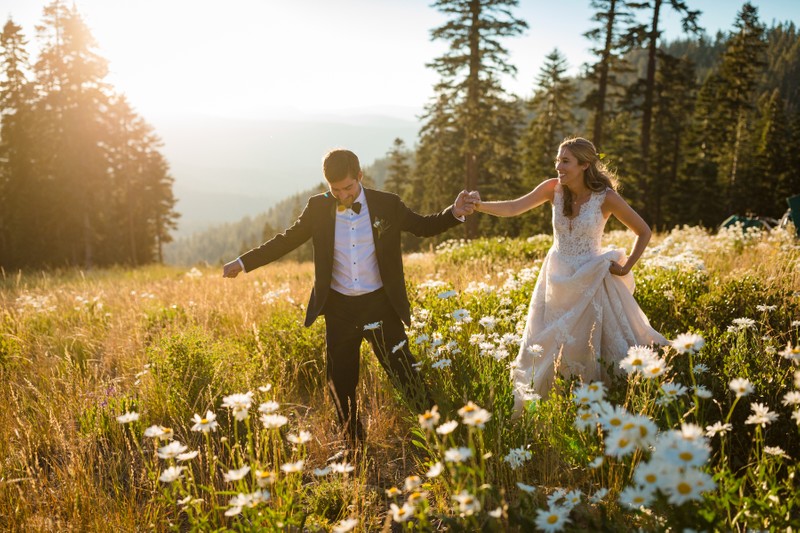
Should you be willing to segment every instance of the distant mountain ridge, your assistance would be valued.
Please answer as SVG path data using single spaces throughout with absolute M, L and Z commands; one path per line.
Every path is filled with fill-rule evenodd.
M 365 166 L 387 154 L 395 138 L 400 137 L 409 145 L 413 145 L 419 129 L 418 121 L 388 116 L 355 114 L 351 116 L 341 115 L 300 115 L 296 118 L 264 119 L 241 119 L 206 116 L 165 116 L 152 121 L 164 143 L 163 153 L 171 164 L 171 173 L 175 179 L 174 189 L 178 202 L 176 209 L 181 213 L 176 237 L 180 238 L 216 225 L 237 221 L 246 216 L 254 216 L 264 212 L 279 201 L 322 183 L 321 158 L 331 148 L 346 147 L 357 153 Z

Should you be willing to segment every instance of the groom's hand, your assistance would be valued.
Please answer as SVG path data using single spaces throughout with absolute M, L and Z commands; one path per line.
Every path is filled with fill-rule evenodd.
M 223 277 L 230 278 L 235 278 L 242 270 L 241 265 L 238 258 L 224 265 L 223 270 Z
M 462 190 L 457 197 L 453 205 L 453 213 L 458 219 L 473 214 L 475 208 L 475 204 L 472 197 L 468 191 Z

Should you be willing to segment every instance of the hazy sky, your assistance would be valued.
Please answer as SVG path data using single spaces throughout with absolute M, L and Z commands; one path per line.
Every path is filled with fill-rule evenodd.
M 356 109 L 394 107 L 397 114 L 411 119 L 430 98 L 437 74 L 424 65 L 445 50 L 445 44 L 429 41 L 430 30 L 446 19 L 430 6 L 429 0 L 74 0 L 99 44 L 99 53 L 110 61 L 111 74 L 108 79 L 117 89 L 126 93 L 134 106 L 145 118 L 184 112 L 244 117 L 329 112 L 352 112 Z M 589 59 L 589 43 L 581 34 L 592 26 L 589 0 L 521 0 L 515 14 L 530 25 L 524 35 L 503 41 L 511 53 L 510 62 L 518 68 L 518 76 L 505 82 L 506 89 L 521 96 L 529 96 L 544 56 L 556 47 L 567 57 L 573 74 Z M 732 0 L 687 0 L 692 7 L 703 11 L 699 21 L 709 34 L 730 29 L 743 2 Z M 21 25 L 35 55 L 36 36 L 34 26 L 40 22 L 44 0 L 3 0 L 0 15 L 7 14 Z M 800 20 L 800 0 L 755 0 L 762 22 Z M 667 7 L 663 22 L 671 39 L 679 35 L 678 20 Z

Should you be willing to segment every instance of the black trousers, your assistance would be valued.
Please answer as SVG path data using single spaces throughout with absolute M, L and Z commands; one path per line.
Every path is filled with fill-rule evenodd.
M 347 296 L 331 290 L 323 311 L 326 322 L 326 370 L 328 386 L 333 398 L 339 422 L 345 430 L 347 439 L 352 444 L 364 438 L 363 429 L 358 418 L 356 391 L 359 377 L 361 343 L 365 339 L 370 343 L 379 362 L 413 411 L 421 412 L 432 406 L 430 396 L 418 371 L 413 368 L 415 360 L 409 348 L 409 344 L 403 323 L 391 305 L 383 289 L 357 296 Z

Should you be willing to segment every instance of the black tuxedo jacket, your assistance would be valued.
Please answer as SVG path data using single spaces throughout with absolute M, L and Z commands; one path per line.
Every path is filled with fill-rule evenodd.
M 452 206 L 435 215 L 424 216 L 416 213 L 407 207 L 396 194 L 364 188 L 367 203 L 370 216 L 378 265 L 385 292 L 394 309 L 405 324 L 410 325 L 410 306 L 406 292 L 401 249 L 400 231 L 408 231 L 420 237 L 437 235 L 461 222 L 452 214 Z M 291 227 L 260 246 L 242 254 L 241 259 L 247 272 L 276 260 L 312 238 L 315 269 L 315 279 L 307 309 L 305 326 L 310 326 L 320 314 L 327 300 L 331 285 L 334 249 L 336 199 L 328 192 L 311 197 L 298 219 Z

